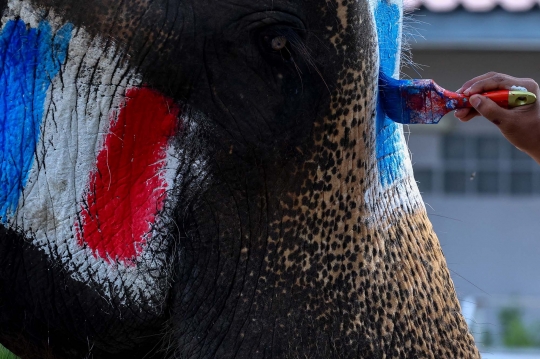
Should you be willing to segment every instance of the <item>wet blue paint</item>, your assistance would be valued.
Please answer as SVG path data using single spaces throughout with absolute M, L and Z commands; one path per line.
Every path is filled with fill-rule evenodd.
M 10 20 L 5 25 L 0 35 L 0 221 L 7 222 L 7 216 L 15 212 L 23 189 L 26 183 L 33 161 L 40 132 L 47 92 L 52 80 L 56 76 L 65 60 L 73 26 L 69 23 L 53 34 L 50 24 L 44 21 L 35 28 L 28 28 L 22 20 Z
M 379 97 L 377 107 L 376 130 L 376 153 L 380 183 L 385 187 L 391 184 L 404 175 L 404 155 L 399 133 L 400 129 L 398 125 L 388 118 L 385 113 L 380 96 Z M 379 43 L 380 71 L 390 77 L 395 74 L 398 56 L 400 55 L 400 42 L 401 10 L 397 4 L 392 4 L 387 0 L 380 0 L 375 11 L 375 17 Z
M 387 117 L 398 123 L 408 123 L 407 120 L 411 117 L 410 112 L 406 105 L 406 98 L 408 94 L 408 89 L 411 84 L 410 80 L 396 80 L 381 71 L 379 74 L 379 100 Z

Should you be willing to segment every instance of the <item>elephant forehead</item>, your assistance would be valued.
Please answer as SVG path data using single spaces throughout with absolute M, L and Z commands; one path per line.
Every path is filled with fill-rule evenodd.
M 129 301 L 145 300 L 148 304 L 160 302 L 164 277 L 151 272 L 160 272 L 166 264 L 166 257 L 160 254 L 168 244 L 161 237 L 175 203 L 174 196 L 169 195 L 174 188 L 178 166 L 177 152 L 170 140 L 182 126 L 179 108 L 173 101 L 152 90 L 141 87 L 140 75 L 121 64 L 114 47 L 69 23 L 60 25 L 51 20 L 40 19 L 30 7 L 21 7 L 21 2 L 9 1 L 9 12 L 18 13 L 20 17 L 7 18 L 0 34 L 1 72 L 0 110 L 2 127 L 5 135 L 0 142 L 1 161 L 0 190 L 0 221 L 4 226 L 17 230 L 54 261 L 62 263 L 75 279 L 82 281 L 92 280 L 100 285 L 107 295 Z M 114 288 L 115 294 L 105 288 Z

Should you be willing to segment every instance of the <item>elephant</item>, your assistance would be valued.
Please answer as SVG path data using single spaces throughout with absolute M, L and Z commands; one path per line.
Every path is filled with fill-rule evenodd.
M 134 1 L 2 0 L 0 113 L 1 118 L 0 245 L 0 342 L 22 358 L 131 358 L 480 358 L 466 324 L 442 251 L 415 183 L 402 126 L 389 121 L 378 99 L 378 73 L 398 77 L 401 63 L 403 3 L 399 0 L 140 0 Z

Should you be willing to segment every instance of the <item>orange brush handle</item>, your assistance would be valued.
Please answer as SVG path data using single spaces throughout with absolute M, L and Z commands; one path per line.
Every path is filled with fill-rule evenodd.
M 505 90 L 501 90 L 499 91 L 494 91 L 482 93 L 481 95 L 489 98 L 493 101 L 497 103 L 500 107 L 508 108 L 509 106 L 509 92 L 511 91 Z M 466 107 L 472 107 L 468 101 L 468 106 Z
M 492 91 L 483 93 L 481 95 L 489 98 L 495 102 L 500 106 L 504 108 L 509 108 L 509 90 L 500 90 L 496 91 Z M 470 104 L 468 96 L 445 90 L 444 95 L 450 99 L 455 101 L 455 109 L 464 108 L 470 108 L 474 107 Z

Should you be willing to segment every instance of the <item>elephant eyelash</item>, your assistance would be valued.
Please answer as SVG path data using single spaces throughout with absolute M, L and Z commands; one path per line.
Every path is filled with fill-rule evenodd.
M 272 39 L 282 37 L 287 40 L 287 45 L 281 50 L 279 50 L 282 56 L 285 55 L 284 60 L 293 62 L 297 67 L 297 60 L 300 59 L 304 61 L 309 67 L 314 69 L 318 74 L 319 72 L 309 49 L 302 38 L 296 31 L 290 28 L 278 28 L 272 31 Z
M 313 57 L 309 48 L 302 37 L 293 28 L 287 27 L 278 27 L 272 29 L 264 34 L 263 37 L 267 38 L 266 50 L 277 54 L 280 54 L 284 62 L 287 62 L 293 65 L 302 82 L 302 72 L 299 65 L 299 60 L 303 61 L 307 66 L 307 68 L 314 71 L 321 79 L 329 91 L 330 91 L 328 86 Z M 287 46 L 280 50 L 272 50 L 271 41 L 281 36 L 287 40 Z
M 284 30 L 288 33 L 286 34 L 282 35 L 286 37 L 291 45 L 292 50 L 307 64 L 308 68 L 314 70 L 320 78 L 325 85 L 329 92 L 330 91 L 326 82 L 322 74 L 318 68 L 312 55 L 310 50 L 302 39 L 297 32 L 289 28 Z M 295 63 L 293 57 L 293 62 L 299 75 L 301 75 L 301 73 L 296 62 Z

